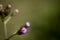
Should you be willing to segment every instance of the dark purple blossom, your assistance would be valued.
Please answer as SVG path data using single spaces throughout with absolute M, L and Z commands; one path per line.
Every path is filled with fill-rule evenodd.
M 29 32 L 28 28 L 30 25 L 29 21 L 28 23 L 27 21 L 24 27 L 23 25 L 18 32 L 19 35 L 28 33 Z
M 21 29 L 21 31 L 23 34 L 27 33 L 28 29 L 24 27 Z
M 24 34 L 26 34 L 28 31 L 28 29 L 24 27 L 22 27 L 18 32 L 19 35 Z

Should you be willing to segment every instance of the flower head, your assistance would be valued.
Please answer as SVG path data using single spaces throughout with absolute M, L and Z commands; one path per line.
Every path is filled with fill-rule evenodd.
M 29 21 L 28 23 L 27 21 L 26 24 L 20 28 L 18 32 L 17 31 L 18 35 L 25 34 L 29 32 L 28 28 L 30 25 Z
M 20 30 L 18 31 L 18 35 L 24 34 L 28 33 L 28 29 L 24 27 L 20 28 Z
M 27 33 L 28 29 L 27 31 L 27 28 L 23 27 L 21 30 L 21 31 L 23 34 Z

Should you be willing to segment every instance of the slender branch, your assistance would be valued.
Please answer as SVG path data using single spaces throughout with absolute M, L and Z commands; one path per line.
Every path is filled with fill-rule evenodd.
M 6 25 L 9 21 L 11 18 L 11 16 L 9 16 L 8 19 L 7 18 L 4 22 L 4 28 L 5 34 L 5 38 L 7 38 L 7 29 Z
M 5 20 L 4 23 L 5 24 L 9 23 L 8 22 L 11 18 L 11 16 L 9 16 L 8 19 Z
M 18 34 L 16 33 L 12 35 L 6 39 L 4 40 L 9 40 L 16 35 Z

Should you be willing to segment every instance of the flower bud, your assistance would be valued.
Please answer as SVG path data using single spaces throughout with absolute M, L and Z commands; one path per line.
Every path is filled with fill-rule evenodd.
M 15 13 L 19 13 L 19 10 L 17 9 L 14 10 Z
M 30 25 L 30 23 L 28 22 L 26 22 L 26 26 L 29 27 Z
M 11 8 L 12 7 L 11 4 L 7 4 L 9 5 L 6 7 Z

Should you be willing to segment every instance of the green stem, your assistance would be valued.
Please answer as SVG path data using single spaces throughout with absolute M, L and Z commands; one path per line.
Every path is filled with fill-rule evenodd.
M 16 35 L 18 34 L 16 33 L 12 35 L 6 39 L 4 40 L 9 40 Z

